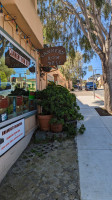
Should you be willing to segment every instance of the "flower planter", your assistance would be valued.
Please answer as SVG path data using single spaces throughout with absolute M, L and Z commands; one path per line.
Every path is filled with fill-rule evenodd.
M 62 132 L 63 126 L 62 124 L 51 124 L 51 131 L 55 133 L 57 133 Z
M 52 115 L 38 115 L 38 119 L 40 128 L 40 130 L 45 131 L 50 131 L 50 120 L 52 117 Z

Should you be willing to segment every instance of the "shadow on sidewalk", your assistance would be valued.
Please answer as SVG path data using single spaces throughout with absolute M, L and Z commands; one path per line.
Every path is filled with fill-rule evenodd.
M 91 102 L 92 105 L 82 103 L 77 97 L 77 102 L 80 108 L 86 108 L 88 106 L 91 108 L 99 107 L 103 107 L 104 105 L 104 101 L 102 100 L 93 100 L 93 102 Z

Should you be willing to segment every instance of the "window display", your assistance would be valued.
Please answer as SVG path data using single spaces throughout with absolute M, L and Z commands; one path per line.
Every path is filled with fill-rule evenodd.
M 35 60 L 31 57 L 12 40 L 1 31 L 0 32 L 0 122 L 2 122 L 8 119 L 10 119 L 14 117 L 36 109 L 35 90 L 36 92 L 36 65 Z

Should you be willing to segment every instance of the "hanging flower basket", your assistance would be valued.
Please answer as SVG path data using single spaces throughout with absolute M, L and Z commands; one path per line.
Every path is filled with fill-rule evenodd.
M 35 73 L 35 67 L 33 66 L 29 68 L 29 70 L 31 73 Z

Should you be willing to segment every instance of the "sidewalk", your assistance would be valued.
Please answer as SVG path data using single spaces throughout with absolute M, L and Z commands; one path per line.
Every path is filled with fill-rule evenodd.
M 112 200 L 112 117 L 110 116 L 102 116 L 104 117 L 99 116 L 97 112 L 95 111 L 94 107 L 101 106 L 103 106 L 103 101 L 101 101 L 90 96 L 77 96 L 77 101 L 81 109 L 81 112 L 84 116 L 84 122 L 86 129 L 85 133 L 83 135 L 79 135 L 76 139 L 77 140 L 78 152 L 79 167 L 80 183 L 81 196 L 81 200 Z

